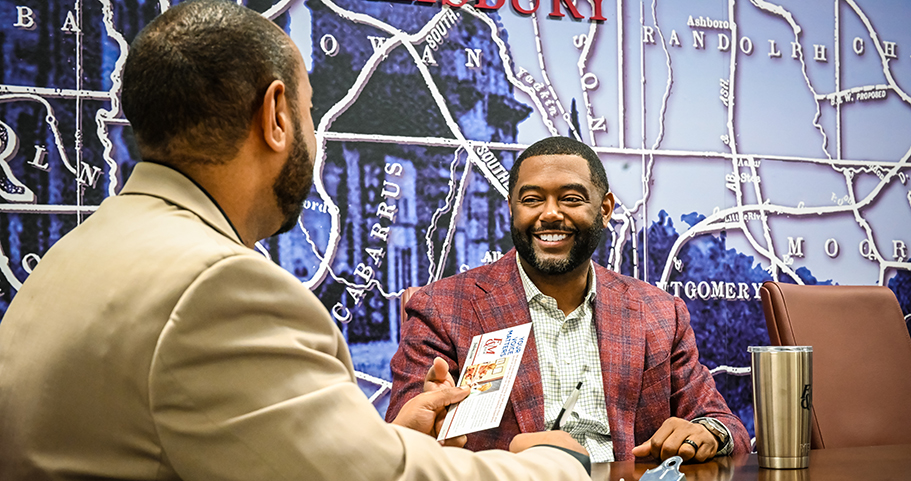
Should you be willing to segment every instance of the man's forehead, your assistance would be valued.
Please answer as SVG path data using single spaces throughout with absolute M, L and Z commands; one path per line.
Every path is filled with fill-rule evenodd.
M 583 158 L 577 155 L 561 154 L 555 155 L 544 155 L 529 157 L 525 159 L 520 166 L 517 177 L 517 184 L 521 184 L 543 176 L 552 176 L 556 175 L 565 176 L 574 176 L 591 183 L 591 172 L 587 161 Z

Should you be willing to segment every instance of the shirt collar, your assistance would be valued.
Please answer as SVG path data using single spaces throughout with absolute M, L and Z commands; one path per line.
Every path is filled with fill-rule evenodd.
M 520 256 L 518 254 L 515 256 L 518 269 L 525 293 L 527 301 L 530 303 L 539 296 L 545 296 L 527 275 L 520 260 Z M 587 292 L 584 298 L 584 302 L 593 303 L 596 291 L 596 279 L 592 261 L 590 259 L 588 272 L 589 276 Z

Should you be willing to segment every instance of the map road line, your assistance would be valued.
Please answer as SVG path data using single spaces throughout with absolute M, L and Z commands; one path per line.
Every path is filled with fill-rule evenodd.
M 377 134 L 365 134 L 336 132 L 326 131 L 321 134 L 324 139 L 328 141 L 399 144 L 406 143 L 425 146 L 457 148 L 463 146 L 456 138 L 398 136 Z M 721 152 L 649 149 L 606 147 L 592 147 L 595 152 L 601 154 L 628 155 L 638 157 L 644 155 L 656 155 L 670 157 L 688 157 L 717 158 L 725 161 L 746 155 L 737 155 Z M 898 161 L 880 161 L 844 159 L 840 160 L 795 156 L 748 154 L 755 158 L 777 161 L 819 164 L 834 167 L 843 167 L 866 168 L 876 167 L 891 168 L 895 166 Z M 492 150 L 503 150 L 519 152 L 528 148 L 528 144 L 477 141 L 471 140 L 471 144 L 475 146 L 486 146 Z

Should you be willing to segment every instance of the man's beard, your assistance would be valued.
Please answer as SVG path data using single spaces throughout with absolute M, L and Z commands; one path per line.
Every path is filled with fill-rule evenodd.
M 295 134 L 289 156 L 273 185 L 273 191 L 284 218 L 283 224 L 273 235 L 283 234 L 291 230 L 297 223 L 303 209 L 303 202 L 308 195 L 312 185 L 313 167 L 308 150 L 303 138 L 299 123 L 295 117 L 294 124 Z
M 552 228 L 548 227 L 538 230 L 558 230 L 573 234 L 573 244 L 567 256 L 556 259 L 539 259 L 532 244 L 532 235 L 534 230 L 530 228 L 524 232 L 518 230 L 511 221 L 511 233 L 513 242 L 519 256 L 534 267 L 538 271 L 547 275 L 560 275 L 570 272 L 584 263 L 588 262 L 600 243 L 603 232 L 602 221 L 603 217 L 597 215 L 590 227 L 585 230 L 574 229 L 568 231 L 562 227 Z

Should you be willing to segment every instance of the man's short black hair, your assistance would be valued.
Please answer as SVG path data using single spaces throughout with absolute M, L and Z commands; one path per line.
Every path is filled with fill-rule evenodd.
M 510 171 L 508 189 L 510 197 L 517 181 L 520 166 L 524 160 L 531 157 L 550 155 L 576 155 L 586 160 L 589 167 L 591 180 L 602 196 L 609 191 L 609 185 L 606 173 L 600 159 L 593 149 L 583 143 L 568 137 L 555 136 L 539 140 L 523 151 L 515 161 Z
M 261 106 L 266 90 L 274 80 L 283 80 L 292 111 L 296 110 L 299 68 L 303 68 L 290 39 L 275 25 L 258 13 L 229 0 L 194 0 L 182 3 L 164 12 L 143 29 L 133 42 L 124 67 L 121 99 L 124 112 L 131 123 L 143 156 L 170 163 L 222 163 L 236 155 L 243 140 L 248 134 L 253 116 Z

